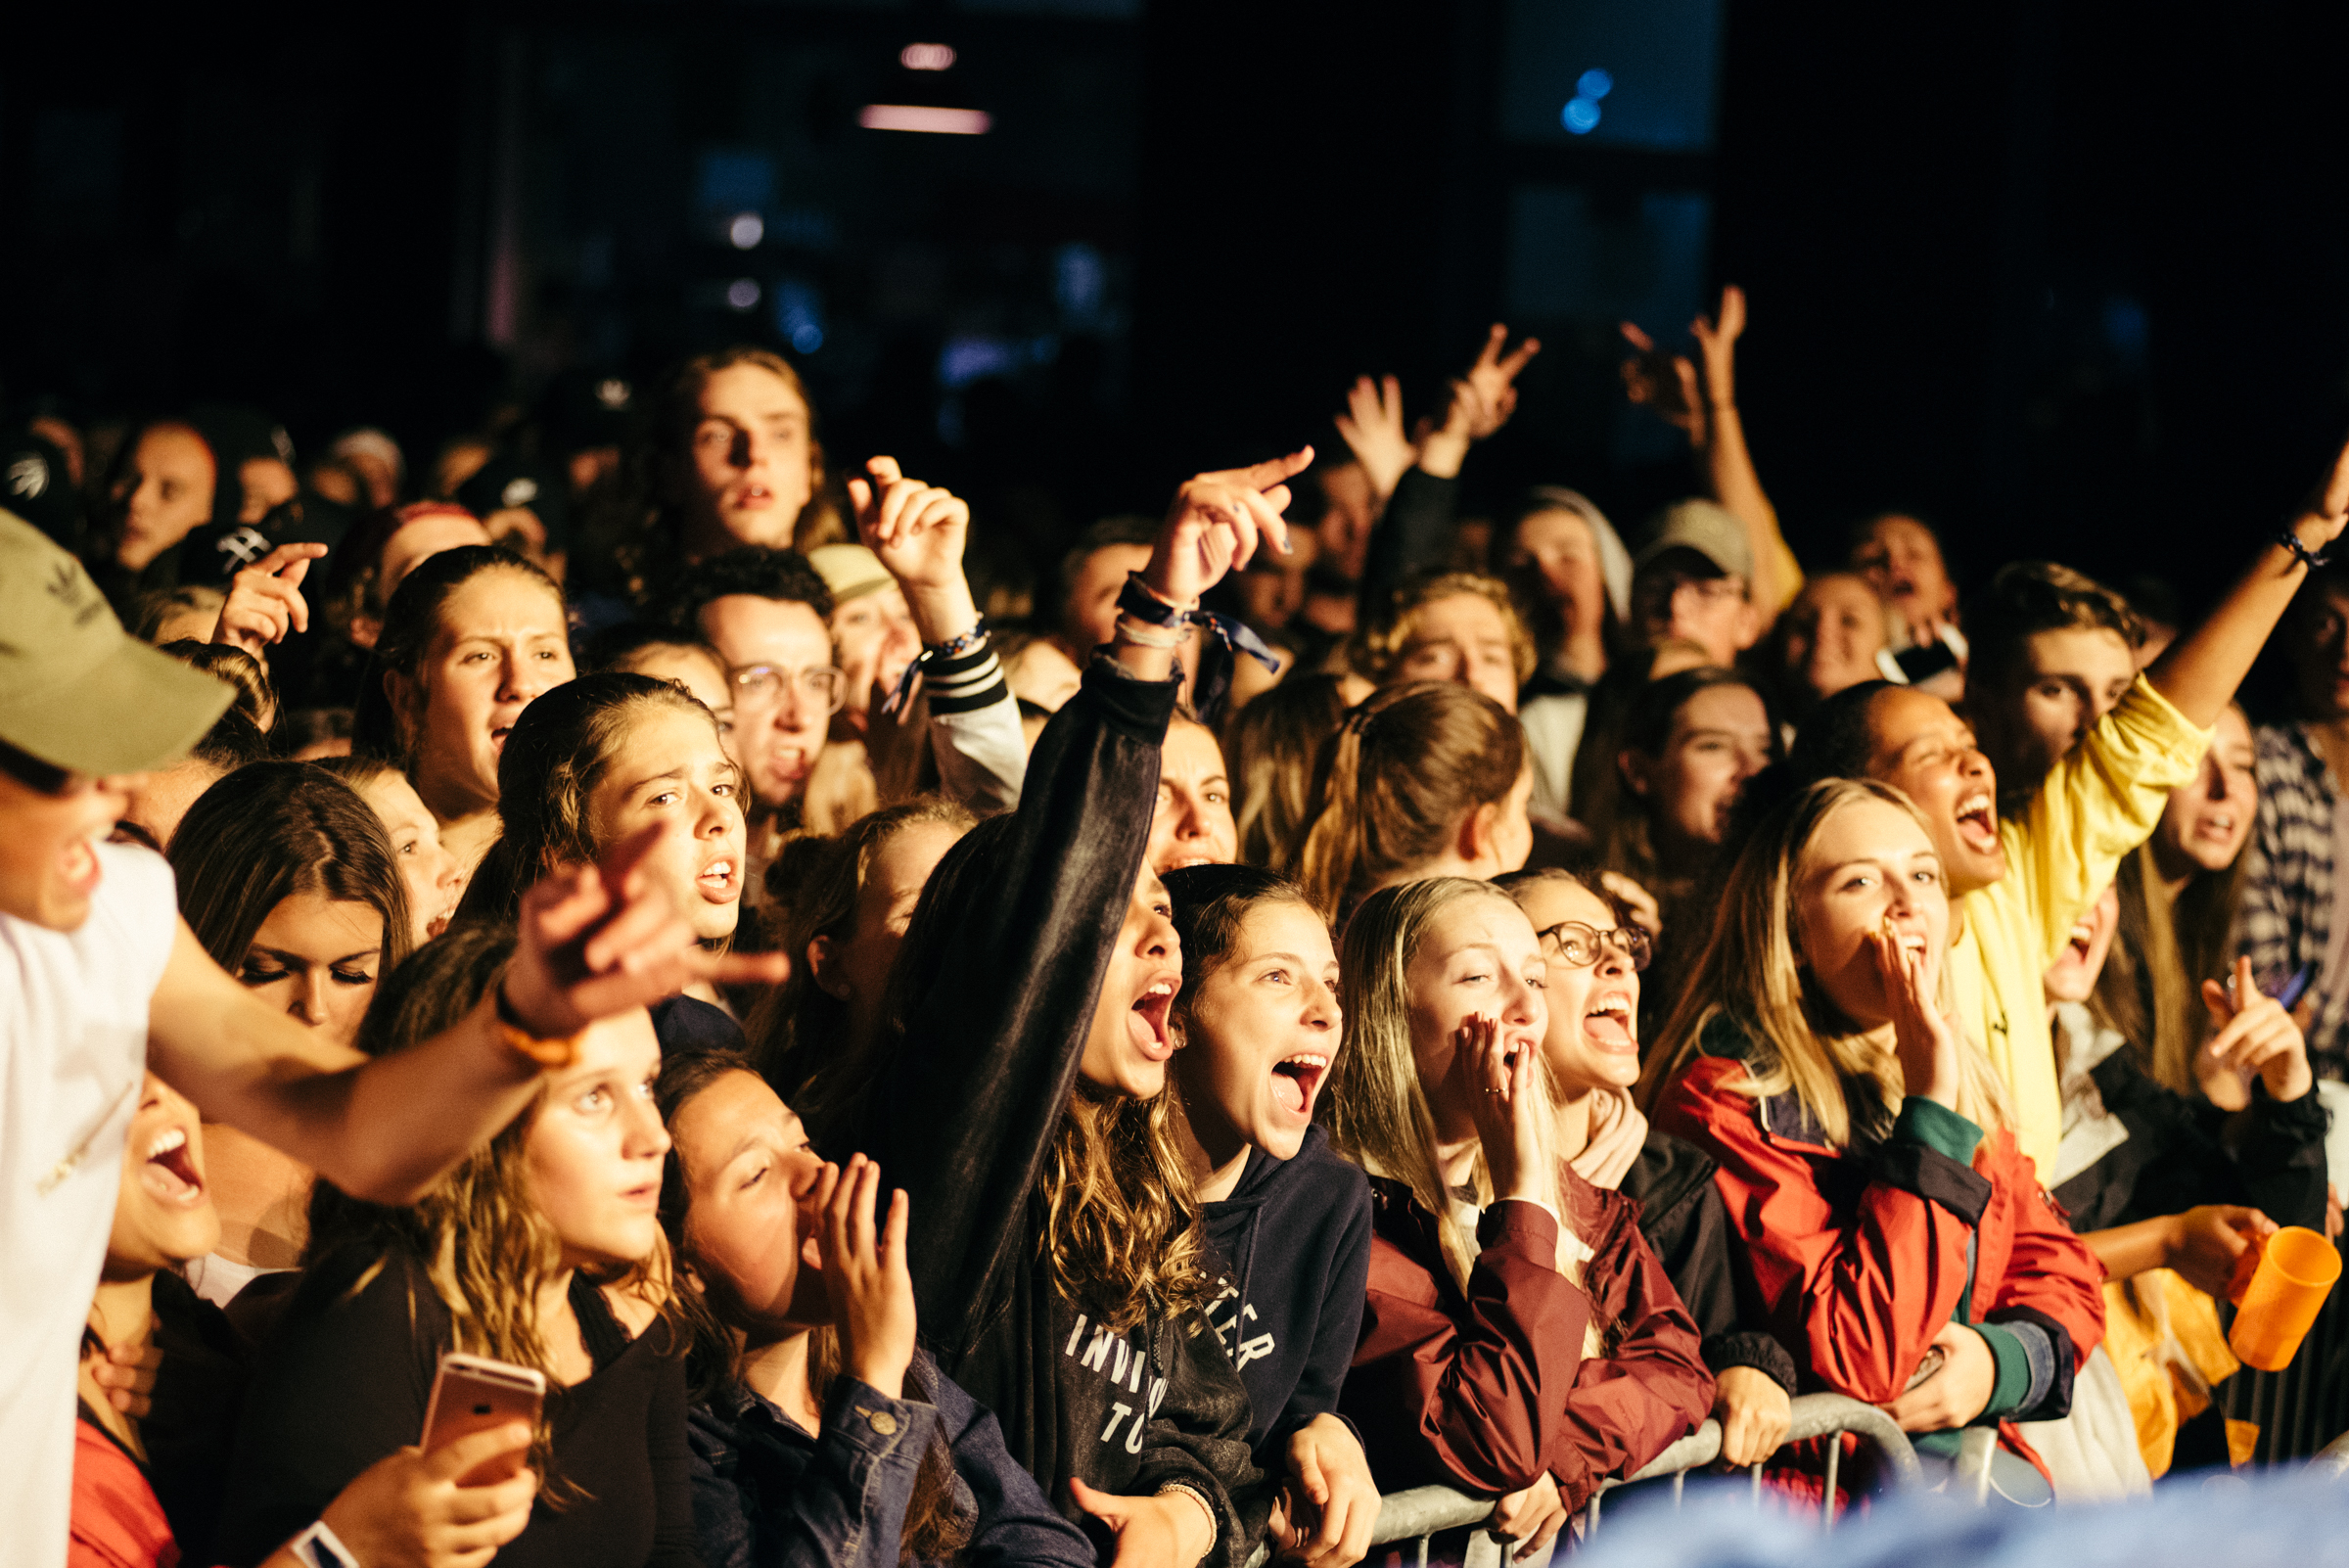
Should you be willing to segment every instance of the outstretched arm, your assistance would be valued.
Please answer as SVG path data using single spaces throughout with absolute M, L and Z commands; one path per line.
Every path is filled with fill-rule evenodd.
M 258 1000 L 207 955 L 183 920 L 151 1004 L 149 1058 L 156 1073 L 197 1104 L 207 1120 L 227 1122 L 303 1162 L 353 1195 L 385 1204 L 409 1203 L 446 1169 L 512 1120 L 535 1090 L 540 1066 L 508 1042 L 497 1020 L 501 1009 L 527 1037 L 550 1042 L 574 1036 L 593 1021 L 659 1001 L 700 979 L 733 982 L 780 981 L 787 969 L 778 955 L 714 957 L 704 952 L 665 894 L 647 885 L 639 867 L 667 830 L 654 827 L 613 848 L 600 864 L 546 879 L 525 896 L 517 952 L 501 988 L 455 1027 L 415 1046 L 371 1060 Z
M 1631 400 L 1644 404 L 1688 435 L 1691 444 L 1702 454 L 1714 499 L 1745 524 L 1755 563 L 1752 600 L 1766 618 L 1774 617 L 1802 590 L 1803 576 L 1752 462 L 1735 398 L 1735 344 L 1745 328 L 1746 305 L 1741 288 L 1725 287 L 1717 317 L 1698 316 L 1691 324 L 1702 363 L 1701 370 L 1684 355 L 1664 355 L 1645 333 L 1630 321 L 1620 325 L 1624 338 L 1638 353 L 1622 367 Z
M 2194 725 L 2208 730 L 2231 699 L 2304 579 L 2308 568 L 2280 538 L 2261 549 L 2249 570 L 2200 626 L 2175 644 L 2147 670 L 2147 679 Z M 2322 553 L 2339 537 L 2349 521 L 2349 444 L 2345 444 L 2286 530 L 2311 554 Z

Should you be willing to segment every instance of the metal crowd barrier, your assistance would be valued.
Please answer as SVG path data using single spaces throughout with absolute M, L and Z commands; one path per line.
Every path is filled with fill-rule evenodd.
M 2322 1448 L 2309 1461 L 2309 1468 L 2333 1479 L 2338 1479 L 2349 1472 L 2349 1432 L 2345 1432 Z
M 1890 1418 L 1874 1407 L 1840 1396 L 1819 1394 L 1793 1399 L 1786 1444 L 1849 1432 L 1873 1444 L 1881 1452 L 1894 1486 L 1903 1488 L 1919 1482 L 1920 1470 L 1910 1443 Z M 1405 1554 L 1409 1568 L 1427 1568 L 1430 1538 L 1440 1533 L 1482 1525 L 1491 1518 L 1495 1501 L 1438 1485 L 1385 1495 L 1371 1545 L 1416 1544 L 1415 1563 Z M 1606 1481 L 1586 1506 L 1585 1537 L 1597 1532 L 1604 1493 L 1618 1486 L 1671 1477 L 1675 1506 L 1679 1506 L 1687 1473 L 1715 1461 L 1721 1451 L 1721 1431 L 1710 1418 L 1698 1430 L 1676 1443 L 1631 1478 Z M 1466 1546 L 1464 1568 L 1504 1568 L 1509 1542 L 1488 1530 L 1474 1530 Z M 1827 1447 L 1824 1525 L 1832 1529 L 1842 1445 Z M 1763 1464 L 1751 1466 L 1751 1485 L 1757 1507 L 1762 1494 Z

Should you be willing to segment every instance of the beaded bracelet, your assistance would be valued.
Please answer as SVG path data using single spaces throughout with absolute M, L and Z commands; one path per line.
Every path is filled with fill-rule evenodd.
M 981 614 L 971 629 L 942 643 L 926 644 L 920 654 L 908 664 L 883 707 L 884 714 L 896 715 L 909 699 L 914 680 L 927 664 L 963 657 L 985 645 L 989 638 L 989 628 L 985 617 Z
M 2329 552 L 2311 552 L 2298 537 L 2293 528 L 2287 526 L 2278 534 L 2276 542 L 2286 549 L 2302 565 L 2313 571 L 2326 567 L 2331 560 Z

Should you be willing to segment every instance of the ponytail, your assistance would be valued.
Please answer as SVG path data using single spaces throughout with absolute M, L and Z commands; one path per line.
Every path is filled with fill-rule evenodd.
M 1296 873 L 1318 910 L 1333 921 L 1381 880 L 1439 856 L 1470 812 L 1504 800 L 1523 774 L 1526 757 L 1523 731 L 1516 718 L 1491 699 L 1453 682 L 1419 682 L 1380 689 L 1354 711 L 1322 749 L 1313 792 L 1321 807 L 1306 835 Z

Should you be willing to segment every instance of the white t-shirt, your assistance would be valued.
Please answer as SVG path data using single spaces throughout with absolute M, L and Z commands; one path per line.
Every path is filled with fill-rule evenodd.
M 0 913 L 0 1253 L 8 1262 L 0 1270 L 0 1524 L 10 1564 L 49 1568 L 66 1562 L 69 1522 L 78 1346 L 103 1263 L 121 1178 L 127 1128 L 143 1087 L 151 998 L 168 961 L 177 923 L 173 874 L 160 855 L 132 846 L 100 846 L 102 880 L 84 924 L 65 934 Z

